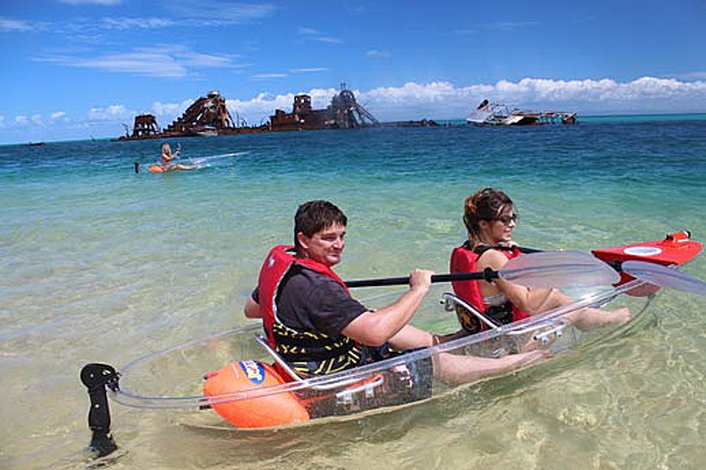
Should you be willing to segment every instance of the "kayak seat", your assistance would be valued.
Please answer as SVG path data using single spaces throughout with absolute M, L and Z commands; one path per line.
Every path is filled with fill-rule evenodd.
M 485 324 L 488 329 L 497 329 L 501 325 L 496 325 L 493 321 L 483 314 L 477 309 L 461 298 L 454 293 L 446 292 L 441 297 L 440 301 L 446 311 L 455 311 L 461 324 L 465 330 L 472 333 L 476 333 L 482 331 L 481 324 Z

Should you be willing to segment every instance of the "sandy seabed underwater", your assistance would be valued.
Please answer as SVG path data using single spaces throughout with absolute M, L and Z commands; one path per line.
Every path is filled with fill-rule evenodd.
M 301 201 L 329 198 L 349 215 L 346 252 L 337 272 L 347 279 L 402 276 L 417 266 L 447 273 L 450 250 L 463 240 L 462 206 L 465 196 L 486 185 L 502 188 L 513 198 L 521 218 L 514 237 L 527 247 L 584 250 L 664 237 L 669 232 L 688 228 L 697 240 L 706 240 L 706 120 L 601 120 L 568 126 L 524 128 L 485 128 L 463 127 L 300 132 L 182 140 L 182 161 L 202 164 L 198 171 L 163 174 L 135 173 L 133 163 L 157 161 L 161 141 L 123 142 L 96 141 L 49 143 L 43 146 L 0 146 L 0 383 L 4 397 L 0 419 L 0 467 L 11 469 L 95 467 L 86 448 L 91 435 L 87 427 L 88 396 L 77 375 L 85 363 L 99 361 L 120 366 L 144 354 L 248 323 L 241 311 L 269 247 L 292 240 L 292 216 Z M 640 324 L 592 349 L 560 358 L 535 371 L 523 371 L 416 406 L 342 422 L 257 433 L 196 429 L 180 425 L 166 413 L 111 404 L 114 434 L 120 450 L 100 462 L 109 468 L 360 468 L 372 462 L 382 468 L 703 468 L 706 464 L 706 319 L 706 298 L 663 289 Z M 706 264 L 703 255 L 684 268 L 688 273 L 706 280 Z

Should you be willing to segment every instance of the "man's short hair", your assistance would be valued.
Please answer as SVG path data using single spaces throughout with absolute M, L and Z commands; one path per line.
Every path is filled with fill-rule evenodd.
M 300 232 L 309 237 L 335 224 L 339 224 L 343 226 L 347 226 L 347 217 L 338 207 L 329 201 L 321 200 L 313 200 L 300 205 L 295 215 L 294 236 L 294 242 L 297 249 L 300 248 L 296 235 Z

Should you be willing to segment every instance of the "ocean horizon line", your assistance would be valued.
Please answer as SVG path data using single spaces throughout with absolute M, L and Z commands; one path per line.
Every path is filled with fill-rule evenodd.
M 654 121 L 653 122 L 667 121 L 671 122 L 676 121 L 699 121 L 706 120 L 706 110 L 705 112 L 675 113 L 650 113 L 606 114 L 585 114 L 577 113 L 579 123 L 621 123 Z M 0 142 L 0 147 L 4 146 L 27 145 L 38 145 L 50 143 L 86 142 L 90 141 L 101 142 L 117 140 L 120 135 L 105 137 L 92 137 L 81 139 L 41 140 L 16 141 L 12 142 Z M 446 126 L 453 125 L 451 126 L 466 127 L 466 118 L 444 119 L 438 119 L 430 118 L 429 121 L 433 121 Z M 413 121 L 413 118 L 408 120 L 398 120 L 382 121 L 382 123 L 391 122 L 400 122 Z

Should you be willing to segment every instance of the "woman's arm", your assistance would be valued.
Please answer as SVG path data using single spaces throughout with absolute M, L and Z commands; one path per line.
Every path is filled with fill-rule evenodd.
M 484 281 L 479 281 L 481 284 L 481 292 L 484 297 L 496 294 L 502 292 L 512 304 L 531 314 L 539 313 L 566 304 L 572 300 L 554 288 L 531 289 L 502 279 L 497 279 L 491 284 Z M 482 270 L 488 267 L 494 270 L 501 270 L 508 261 L 507 257 L 502 253 L 496 250 L 489 250 L 481 256 L 478 262 L 478 269 Z

